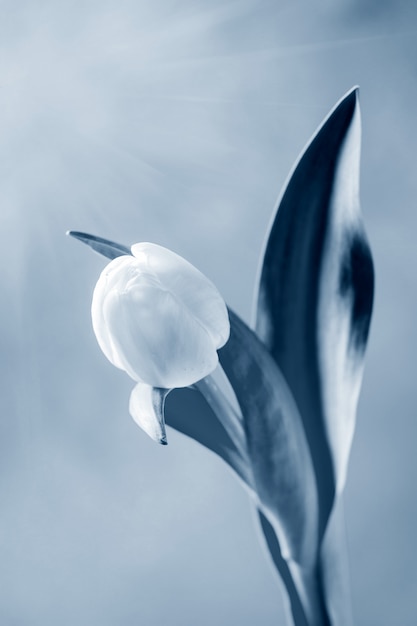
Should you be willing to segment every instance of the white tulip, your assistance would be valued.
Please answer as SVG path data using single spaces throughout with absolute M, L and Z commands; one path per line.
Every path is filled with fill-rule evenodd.
M 92 303 L 92 323 L 97 340 L 103 352 L 113 365 L 125 371 L 139 384 L 132 396 L 130 409 L 135 421 L 140 422 L 140 396 L 149 398 L 149 391 L 140 392 L 142 385 L 165 389 L 192 385 L 209 374 L 216 368 L 218 361 L 217 350 L 225 344 L 229 337 L 230 327 L 226 305 L 214 284 L 185 259 L 165 248 L 151 243 L 137 243 L 131 247 L 132 255 L 119 256 L 108 264 L 100 276 L 94 291 Z

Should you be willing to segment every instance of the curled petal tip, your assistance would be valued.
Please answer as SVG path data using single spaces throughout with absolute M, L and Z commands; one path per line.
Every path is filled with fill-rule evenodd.
M 131 393 L 129 407 L 130 413 L 137 425 L 141 428 L 157 443 L 163 445 L 167 445 L 166 430 L 164 416 L 164 405 L 166 396 L 170 390 L 153 387 L 142 383 L 138 383 Z

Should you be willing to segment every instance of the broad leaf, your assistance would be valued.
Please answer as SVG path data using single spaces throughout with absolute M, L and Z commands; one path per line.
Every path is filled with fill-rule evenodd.
M 290 391 L 273 360 L 257 337 L 230 309 L 231 334 L 229 341 L 219 352 L 220 361 L 234 389 L 242 411 L 243 423 L 231 411 L 227 401 L 217 389 L 213 387 L 209 377 L 196 385 L 197 389 L 175 389 L 168 395 L 165 406 L 165 418 L 167 423 L 211 449 L 224 459 L 243 480 L 260 512 L 263 530 L 274 561 L 282 577 L 288 593 L 292 612 L 297 624 L 326 625 L 326 616 L 316 570 L 318 551 L 318 507 L 313 468 L 300 417 Z
M 229 310 L 231 329 L 229 341 L 219 352 L 220 361 L 233 387 L 242 411 L 249 458 L 252 468 L 258 497 L 262 510 L 273 526 L 279 539 L 283 556 L 308 567 L 314 563 L 317 552 L 317 502 L 313 468 L 299 413 L 286 383 L 275 363 L 257 337 L 236 314 Z
M 360 117 L 357 93 L 355 88 L 343 98 L 325 120 L 297 162 L 281 196 L 262 258 L 257 297 L 255 302 L 256 332 L 265 344 L 287 380 L 301 414 L 315 469 L 320 507 L 320 532 L 323 542 L 317 573 L 317 584 L 324 587 L 328 623 L 347 624 L 351 622 L 348 589 L 343 550 L 343 541 L 340 535 L 341 516 L 332 514 L 336 494 L 341 492 L 345 483 L 349 454 L 355 425 L 356 409 L 363 371 L 364 357 L 372 309 L 374 279 L 372 258 L 363 226 L 359 202 Z M 273 559 L 279 569 L 279 552 L 268 525 L 261 519 L 265 537 Z M 286 585 L 291 598 L 291 585 L 287 580 Z
M 367 339 L 373 300 L 373 266 L 360 212 L 359 196 L 360 117 L 356 88 L 348 93 L 329 115 L 300 158 L 282 194 L 267 242 L 262 261 L 256 305 L 256 332 L 268 348 L 284 375 L 292 391 L 303 420 L 317 476 L 321 508 L 321 532 L 323 532 L 332 506 L 335 490 L 341 491 L 345 481 L 347 465 L 354 429 L 356 408 L 363 370 L 363 360 Z
M 220 361 L 233 387 L 242 410 L 250 463 L 252 468 L 263 530 L 269 547 L 280 545 L 272 556 L 284 580 L 297 624 L 303 623 L 297 615 L 305 614 L 310 626 L 325 626 L 327 620 L 319 578 L 317 572 L 319 538 L 318 529 L 318 505 L 314 471 L 300 415 L 291 393 L 284 378 L 263 344 L 238 316 L 229 310 L 231 329 L 229 341 L 219 352 Z

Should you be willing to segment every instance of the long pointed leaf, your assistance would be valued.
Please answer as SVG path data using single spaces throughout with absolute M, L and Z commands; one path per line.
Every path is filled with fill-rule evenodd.
M 89 246 L 96 252 L 112 260 L 123 255 L 132 255 L 130 248 L 112 241 L 93 235 L 77 231 L 67 231 L 68 235 L 75 238 Z
M 335 494 L 343 489 L 355 423 L 356 408 L 363 371 L 363 363 L 372 309 L 374 277 L 372 260 L 360 213 L 359 195 L 360 117 L 356 88 L 337 104 L 312 139 L 296 164 L 279 201 L 263 256 L 255 305 L 257 335 L 262 339 L 286 377 L 301 413 L 316 473 L 320 507 L 320 536 L 324 536 L 318 571 L 320 585 L 324 585 L 327 611 L 331 623 L 347 624 L 351 622 L 347 578 L 340 532 L 341 516 L 332 514 Z M 269 530 L 262 524 L 273 559 L 276 563 L 277 551 Z
M 330 513 L 336 487 L 340 492 L 345 480 L 347 463 L 353 434 L 356 408 L 363 368 L 363 357 L 367 339 L 373 299 L 373 265 L 362 223 L 358 196 L 359 180 L 360 125 L 357 90 L 352 90 L 338 103 L 309 144 L 295 167 L 279 203 L 263 257 L 256 307 L 256 331 L 268 348 L 282 371 L 293 393 L 303 419 L 317 476 L 320 495 L 322 533 Z

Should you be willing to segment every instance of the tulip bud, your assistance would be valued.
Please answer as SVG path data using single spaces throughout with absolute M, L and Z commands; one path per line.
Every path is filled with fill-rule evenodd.
M 131 247 L 133 256 L 123 255 L 110 262 L 103 271 L 94 290 L 92 305 L 92 316 L 93 328 L 100 347 L 112 364 L 125 371 L 137 382 L 164 389 L 189 386 L 212 372 L 218 363 L 217 350 L 225 344 L 229 336 L 230 327 L 226 305 L 215 286 L 200 272 L 182 257 L 167 249 L 151 243 L 137 243 Z

